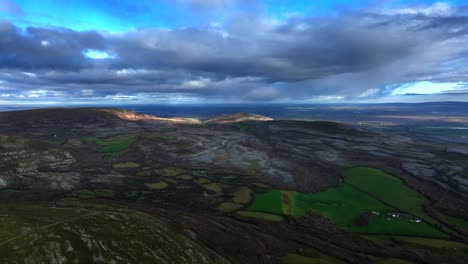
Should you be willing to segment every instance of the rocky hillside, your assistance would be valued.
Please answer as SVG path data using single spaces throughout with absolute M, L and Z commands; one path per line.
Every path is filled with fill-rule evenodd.
M 288 120 L 276 120 L 252 114 L 224 115 L 207 120 L 176 118 L 161 118 L 119 109 L 75 109 L 68 108 L 6 112 L 0 113 L 0 199 L 9 206 L 0 207 L 0 223 L 15 229 L 18 234 L 0 233 L 0 252 L 12 252 L 1 259 L 13 264 L 27 245 L 37 247 L 37 255 L 52 249 L 57 256 L 74 257 L 57 240 L 72 239 L 72 246 L 99 259 L 112 260 L 112 256 L 133 259 L 113 245 L 99 242 L 107 236 L 94 227 L 105 226 L 106 222 L 119 226 L 141 223 L 131 228 L 145 232 L 153 229 L 156 222 L 138 222 L 141 215 L 126 211 L 124 215 L 114 208 L 128 208 L 156 216 L 178 246 L 175 255 L 185 254 L 184 260 L 204 258 L 207 263 L 224 261 L 223 256 L 233 263 L 282 263 L 285 257 L 307 256 L 318 261 L 323 259 L 349 263 L 373 263 L 377 259 L 403 259 L 424 263 L 455 263 L 452 254 L 465 254 L 456 247 L 447 252 L 413 244 L 400 248 L 401 238 L 389 237 L 387 242 L 360 236 L 362 230 L 377 232 L 370 235 L 387 236 L 398 234 L 412 238 L 449 239 L 453 243 L 468 241 L 467 221 L 468 217 L 468 175 L 467 152 L 464 148 L 424 143 L 407 137 L 370 131 L 348 124 L 332 122 L 311 122 Z M 415 199 L 415 207 L 408 207 L 406 197 L 403 201 L 380 185 L 362 185 L 383 193 L 368 193 L 347 182 L 346 170 L 357 167 L 371 168 L 372 177 L 382 177 L 384 183 L 396 183 L 395 188 L 409 194 L 408 201 Z M 153 236 L 142 236 L 129 242 L 114 233 L 108 236 L 135 254 L 146 241 L 156 241 Z M 38 217 L 29 218 L 15 208 L 40 202 L 49 209 L 37 210 Z M 56 216 L 49 206 L 71 208 L 74 222 Z M 156 258 L 171 258 L 163 252 L 148 250 Z M 36 227 L 58 224 L 55 233 Z M 85 207 L 87 213 L 83 219 L 73 210 Z M 37 238 L 27 240 L 28 234 L 20 231 L 28 229 Z M 335 209 L 339 212 L 319 214 L 320 210 Z M 152 259 L 148 254 L 134 259 Z M 203 246 L 186 242 L 187 237 Z M 347 205 L 352 197 L 357 199 L 355 204 Z M 351 211 L 338 211 L 348 206 Z M 378 221 L 390 222 L 388 227 Z M 347 218 L 347 222 L 332 222 Z M 56 257 L 45 257 L 44 262 Z M 271 197 L 266 202 L 261 197 Z M 361 206 L 363 212 L 355 211 Z M 51 215 L 40 215 L 50 211 Z M 89 242 L 91 247 L 82 246 Z

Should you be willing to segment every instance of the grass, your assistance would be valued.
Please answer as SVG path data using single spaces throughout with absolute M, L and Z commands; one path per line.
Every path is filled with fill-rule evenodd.
M 276 190 L 274 189 L 265 193 L 259 194 L 256 195 L 254 201 L 248 208 L 249 211 L 264 212 L 266 212 L 278 214 L 283 214 L 282 202 L 280 192 L 280 190 Z
M 242 204 L 233 203 L 229 202 L 225 202 L 225 203 L 220 204 L 217 209 L 220 211 L 225 212 L 233 212 L 238 210 L 245 206 Z
M 58 262 L 71 263 L 141 263 L 173 263 L 177 264 L 196 263 L 224 263 L 223 259 L 180 233 L 175 231 L 163 221 L 157 217 L 142 213 L 129 210 L 114 210 L 108 207 L 101 210 L 53 208 L 42 206 L 23 206 L 17 204 L 9 208 L 0 207 L 0 214 L 8 214 L 8 217 L 0 217 L 0 263 L 54 263 Z
M 82 138 L 82 142 L 89 144 L 96 144 L 99 146 L 98 150 L 102 153 L 117 153 L 126 150 L 136 141 L 137 137 L 136 135 L 121 135 L 123 136 L 119 136 L 103 139 L 87 136 Z
M 210 183 L 211 181 L 211 180 L 204 178 L 199 178 L 194 180 L 196 181 L 195 182 L 198 184 L 203 184 Z
M 89 190 L 80 190 L 73 192 L 73 196 L 74 196 L 81 199 L 90 199 L 95 197 L 95 193 L 93 191 Z
M 82 141 L 87 144 L 97 143 L 99 140 L 98 138 L 90 136 L 84 136 L 83 138 L 82 136 Z
M 466 244 L 461 243 L 447 240 L 437 239 L 418 237 L 406 237 L 403 236 L 399 237 L 394 237 L 395 241 L 400 241 L 404 243 L 413 244 L 428 247 L 440 249 L 458 249 L 467 250 L 468 252 L 468 245 Z
M 222 179 L 227 180 L 233 180 L 238 178 L 235 176 L 223 176 Z
M 142 172 L 138 172 L 137 175 L 140 176 L 149 176 L 153 173 L 150 171 L 140 171 Z
M 160 169 L 155 171 L 155 173 L 162 176 L 171 177 L 177 176 L 187 172 L 186 170 L 181 168 L 175 167 L 165 167 L 167 168 Z
M 298 254 L 289 254 L 285 257 L 284 262 L 286 264 L 342 264 L 343 262 L 334 258 L 327 256 L 326 256 L 315 258 L 306 257 Z
M 352 222 L 368 209 L 381 210 L 386 210 L 391 209 L 376 200 L 346 184 L 342 184 L 337 187 L 329 189 L 325 191 L 313 194 L 305 194 L 294 192 L 283 191 L 274 189 L 262 194 L 257 194 L 253 203 L 248 209 L 252 211 L 267 212 L 278 214 L 297 216 L 302 216 L 306 215 L 308 210 L 312 209 L 331 219 L 336 219 L 338 225 L 345 226 Z M 283 204 L 285 199 L 290 200 L 288 205 Z
M 192 180 L 193 178 L 193 176 L 186 174 L 184 174 L 176 177 L 179 179 L 186 180 Z
M 164 181 L 161 181 L 157 183 L 151 183 L 145 184 L 148 188 L 153 189 L 161 190 L 166 188 L 170 185 Z
M 222 184 L 216 183 L 209 183 L 207 184 L 202 184 L 201 186 L 205 189 L 215 193 L 217 195 L 223 195 L 223 189 L 221 185 Z
M 114 198 L 116 194 L 116 191 L 109 189 L 95 189 L 94 192 L 96 197 L 109 198 Z
M 449 255 L 453 255 L 468 256 L 468 244 L 464 244 L 460 242 L 451 241 L 443 239 L 439 239 L 422 237 L 400 236 L 372 235 L 367 235 L 362 236 L 384 247 L 391 247 L 397 249 L 403 249 L 401 250 L 412 249 L 430 251 L 436 254 Z
M 241 204 L 247 204 L 251 201 L 252 197 L 252 191 L 250 188 L 244 187 L 240 187 L 234 190 L 233 197 L 232 199 L 234 203 Z
M 269 221 L 273 221 L 278 222 L 283 220 L 284 218 L 283 216 L 272 214 L 259 212 L 245 211 L 241 211 L 237 212 L 237 214 L 243 217 L 260 219 Z
M 300 217 L 307 215 L 309 211 L 314 211 L 331 220 L 339 226 L 355 232 L 366 233 L 423 236 L 441 238 L 447 238 L 447 235 L 425 222 L 411 222 L 417 216 L 424 219 L 428 218 L 422 208 L 422 204 L 427 201 L 423 196 L 409 188 L 399 180 L 378 170 L 363 168 L 359 168 L 346 171 L 347 176 L 346 181 L 333 188 L 321 192 L 308 194 L 296 192 L 277 190 L 273 189 L 265 193 L 257 194 L 253 203 L 248 207 L 248 211 L 270 213 Z M 390 213 L 395 211 L 394 207 L 412 214 L 399 213 L 397 217 L 392 217 Z M 366 213 L 371 215 L 363 225 L 356 222 Z M 400 195 L 409 197 L 410 201 L 406 205 Z M 373 191 L 372 196 L 365 190 Z M 358 188 L 353 187 L 358 184 Z M 386 190 L 386 185 L 390 190 Z M 382 189 L 382 194 L 378 191 Z
M 468 221 L 467 221 L 463 219 L 458 218 L 450 216 L 446 216 L 447 221 L 451 224 L 460 228 L 464 230 L 468 230 Z
M 438 230 L 434 228 L 429 224 L 424 222 L 418 223 L 414 223 L 409 221 L 408 217 L 411 217 L 407 215 L 402 217 L 394 219 L 390 219 L 384 216 L 373 217 L 367 226 L 352 227 L 350 230 L 363 233 L 379 233 L 401 235 L 426 236 L 443 238 L 447 238 L 448 236 Z
M 0 207 L 0 215 L 8 215 L 8 217 L 0 217 L 0 241 L 2 241 L 21 234 L 26 230 L 37 228 L 49 224 L 69 218 L 80 216 L 84 212 L 88 212 L 88 210 L 62 209 L 38 206 L 25 206 L 17 204 L 2 204 Z
M 346 176 L 345 181 L 374 196 L 388 204 L 403 211 L 405 211 L 417 216 L 433 224 L 437 223 L 437 221 L 428 216 L 423 209 L 423 205 L 428 203 L 428 200 L 421 194 L 407 186 L 399 179 L 377 169 L 364 167 L 358 167 L 345 170 L 344 175 Z
M 137 163 L 133 162 L 122 162 L 124 163 L 119 163 L 113 164 L 113 167 L 117 169 L 124 168 L 137 168 L 141 166 Z

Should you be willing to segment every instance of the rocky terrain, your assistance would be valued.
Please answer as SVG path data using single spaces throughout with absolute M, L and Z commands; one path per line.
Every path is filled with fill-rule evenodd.
M 281 263 L 286 254 L 293 252 L 312 257 L 326 255 L 350 263 L 372 263 L 378 258 L 400 258 L 421 263 L 456 263 L 461 258 L 452 258 L 418 249 L 390 250 L 355 234 L 337 228 L 328 219 L 316 214 L 286 221 L 278 225 L 272 223 L 236 217 L 219 210 L 228 206 L 245 207 L 251 200 L 240 202 L 226 202 L 241 185 L 250 192 L 260 193 L 271 188 L 312 193 L 323 191 L 338 185 L 343 179 L 345 169 L 360 166 L 375 167 L 392 174 L 423 195 L 430 201 L 427 209 L 440 225 L 450 226 L 446 218 L 468 219 L 468 151 L 467 147 L 431 144 L 408 137 L 371 131 L 345 124 L 323 121 L 313 122 L 271 119 L 263 116 L 248 114 L 225 115 L 205 120 L 190 118 L 160 118 L 119 109 L 45 109 L 0 113 L 0 199 L 10 204 L 39 202 L 56 206 L 86 206 L 81 204 L 104 204 L 113 208 L 126 207 L 154 215 L 168 222 L 205 247 L 210 248 L 233 263 Z M 452 235 L 459 241 L 466 241 L 468 231 L 454 226 Z M 107 263 L 104 258 L 95 258 L 96 263 Z M 238 256 L 239 250 L 245 250 L 245 257 Z M 79 227 L 70 227 L 77 233 Z M 179 263 L 195 263 L 189 260 Z

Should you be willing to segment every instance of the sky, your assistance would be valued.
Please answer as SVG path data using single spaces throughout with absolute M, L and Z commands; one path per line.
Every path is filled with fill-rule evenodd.
M 467 1 L 361 0 L 350 1 L 284 0 L 131 0 L 107 1 L 76 0 L 0 0 L 0 105 L 140 104 L 277 103 L 368 103 L 446 101 L 468 101 L 468 5 Z

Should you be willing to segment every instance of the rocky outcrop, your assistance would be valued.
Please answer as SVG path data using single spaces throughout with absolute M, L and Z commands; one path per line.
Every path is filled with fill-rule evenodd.
M 118 110 L 120 111 L 113 111 L 114 115 L 115 115 L 121 119 L 129 121 L 155 121 L 171 123 L 180 124 L 199 124 L 203 123 L 198 119 L 192 118 L 163 118 L 145 114 L 139 114 L 132 111 L 122 110 Z
M 454 153 L 464 155 L 468 155 L 468 148 L 466 147 L 448 147 L 446 151 L 450 153 Z
M 425 177 L 423 178 L 433 177 L 436 175 L 436 171 L 430 166 L 425 164 L 414 162 L 403 162 L 402 165 L 402 169 L 407 172 L 414 176 L 419 177 Z
M 5 180 L 0 177 L 0 189 L 2 189 L 6 187 L 7 187 L 7 182 Z
M 243 113 L 239 113 L 235 114 L 227 114 L 216 117 L 205 121 L 204 123 L 214 123 L 221 124 L 236 123 L 250 121 L 271 121 L 274 119 L 264 116 L 255 114 Z
M 464 178 L 463 178 L 460 176 L 456 176 L 451 179 L 456 182 L 458 186 L 466 190 L 468 190 L 468 179 Z

